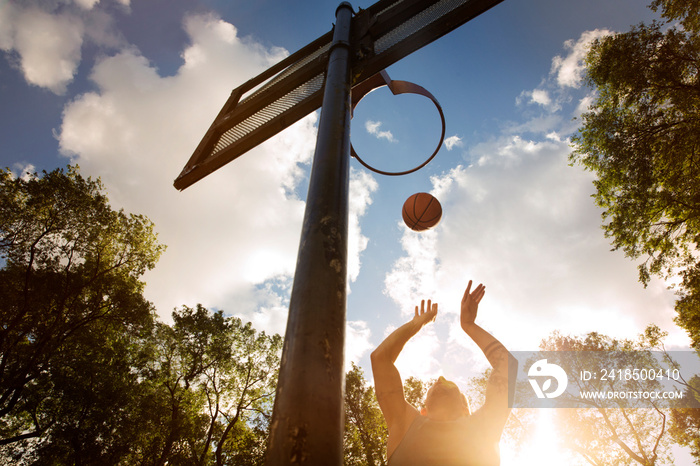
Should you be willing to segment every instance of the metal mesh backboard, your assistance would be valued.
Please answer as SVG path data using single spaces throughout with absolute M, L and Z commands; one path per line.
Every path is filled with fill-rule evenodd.
M 182 190 L 276 134 L 321 106 L 328 56 L 332 38 L 331 31 L 256 77 L 235 89 L 174 183 L 175 188 Z M 381 0 L 365 10 L 360 10 L 352 19 L 352 85 L 355 86 L 414 51 L 444 35 L 501 2 L 503 0 Z

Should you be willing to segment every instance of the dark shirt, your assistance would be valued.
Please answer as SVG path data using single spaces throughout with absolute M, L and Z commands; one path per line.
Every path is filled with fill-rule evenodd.
M 389 459 L 388 466 L 433 466 L 500 465 L 500 457 L 498 447 L 498 438 L 487 438 L 480 418 L 483 414 L 478 411 L 472 415 L 453 421 L 435 421 L 421 415 L 417 416 L 398 446 Z

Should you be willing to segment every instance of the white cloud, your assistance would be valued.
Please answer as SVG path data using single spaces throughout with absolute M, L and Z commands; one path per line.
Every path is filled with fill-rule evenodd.
M 544 106 L 549 106 L 552 102 L 551 98 L 546 90 L 538 89 L 534 89 L 531 94 L 531 98 L 532 102 Z
M 564 138 L 563 140 L 560 135 L 555 131 L 550 131 L 552 132 L 547 133 L 545 137 L 547 139 L 556 142 L 564 142 Z
M 33 176 L 36 171 L 36 167 L 32 164 L 15 163 L 13 166 L 14 169 L 10 171 L 12 178 L 20 178 L 25 181 L 31 180 Z
M 552 61 L 551 74 L 555 76 L 558 84 L 562 87 L 571 87 L 576 88 L 580 87 L 585 68 L 584 59 L 592 42 L 596 39 L 612 34 L 609 30 L 603 29 L 598 29 L 590 31 L 584 31 L 577 41 L 569 40 L 564 43 L 564 47 L 568 50 L 568 55 L 564 56 L 555 56 Z
M 155 222 L 160 240 L 168 246 L 157 267 L 146 275 L 146 297 L 154 302 L 162 316 L 167 317 L 174 306 L 201 304 L 252 318 L 266 328 L 280 331 L 279 322 L 286 313 L 286 304 L 278 295 L 287 293 L 269 285 L 292 275 L 295 263 L 304 205 L 293 193 L 300 182 L 313 152 L 316 114 L 311 115 L 183 192 L 176 192 L 172 183 L 234 87 L 283 58 L 283 51 L 241 41 L 232 25 L 209 14 L 188 17 L 184 23 L 192 44 L 183 52 L 184 63 L 174 76 L 162 77 L 138 51 L 130 49 L 102 60 L 93 68 L 92 77 L 99 91 L 81 95 L 65 108 L 59 139 L 61 150 L 80 166 L 85 174 L 102 176 L 112 204 L 133 212 L 145 214 Z
M 456 135 L 446 138 L 444 141 L 445 146 L 448 151 L 450 151 L 455 147 L 463 147 L 463 142 L 461 138 Z
M 88 10 L 92 9 L 95 5 L 99 3 L 100 0 L 74 0 L 74 3 L 84 9 Z
M 267 279 L 257 286 L 244 288 L 236 294 L 237 304 L 234 308 L 225 308 L 224 310 L 246 321 L 250 321 L 257 330 L 264 331 L 269 334 L 276 334 L 284 335 L 289 307 L 288 297 L 293 283 L 292 277 L 283 275 Z
M 402 240 L 404 254 L 393 266 L 385 281 L 385 292 L 402 308 L 404 316 L 410 315 L 413 305 L 424 298 L 433 298 L 440 306 L 432 345 L 439 345 L 439 361 L 449 379 L 465 373 L 464 354 L 450 353 L 451 343 L 460 343 L 454 335 L 460 300 L 469 279 L 486 284 L 486 295 L 480 307 L 478 322 L 511 349 L 532 350 L 553 330 L 579 335 L 593 330 L 617 337 L 633 338 L 652 322 L 673 333 L 670 340 L 684 343 L 688 338 L 672 323 L 674 295 L 661 281 L 654 281 L 646 290 L 638 283 L 635 265 L 620 253 L 613 253 L 600 228 L 600 213 L 591 199 L 592 175 L 568 164 L 568 142 L 552 132 L 542 142 L 509 135 L 474 146 L 472 153 L 479 163 L 468 168 L 460 166 L 441 176 L 434 177 L 432 194 L 441 201 L 445 213 L 439 227 L 424 234 L 405 231 Z M 476 346 L 463 339 L 460 346 L 482 358 Z
M 509 129 L 513 134 L 528 133 L 532 133 L 544 135 L 556 131 L 571 132 L 568 127 L 573 126 L 570 121 L 566 121 L 559 113 L 553 113 L 548 110 L 539 115 L 524 122 L 510 125 Z
M 435 278 L 437 267 L 437 243 L 438 235 L 435 229 L 417 233 L 402 225 L 404 232 L 401 242 L 402 247 L 406 254 L 392 265 L 392 270 L 387 275 L 385 281 L 385 293 L 395 301 L 400 306 L 403 316 L 413 316 L 415 304 L 424 299 L 432 299 L 437 291 Z
M 22 73 L 29 84 L 46 88 L 59 95 L 65 93 L 68 85 L 73 81 L 82 57 L 81 49 L 87 40 L 99 46 L 112 48 L 123 44 L 123 38 L 114 30 L 112 17 L 104 11 L 94 8 L 99 0 L 76 0 L 72 3 L 32 1 L 20 4 L 6 2 L 0 10 L 0 48 L 8 53 L 8 57 Z M 128 1 L 121 3 L 128 7 Z
M 14 46 L 14 30 L 16 19 L 17 11 L 12 3 L 6 2 L 1 9 L 0 7 L 0 49 L 7 52 L 11 50 Z
M 592 92 L 580 99 L 575 112 L 578 116 L 579 115 L 590 110 L 590 108 L 594 103 L 596 96 L 595 92 Z
M 538 133 L 544 135 L 554 132 L 563 133 L 571 133 L 576 131 L 578 125 L 573 118 L 588 110 L 595 97 L 595 91 L 583 96 L 580 90 L 585 69 L 584 59 L 594 40 L 612 33 L 607 30 L 593 30 L 582 33 L 578 40 L 571 39 L 564 42 L 563 46 L 567 53 L 563 55 L 558 55 L 553 58 L 549 75 L 535 89 L 522 91 L 515 99 L 516 106 L 527 106 L 523 109 L 527 114 L 527 118 L 519 122 L 510 124 L 506 131 L 511 134 Z M 568 117 L 561 114 L 564 108 L 572 112 Z M 578 105 L 574 107 L 570 104 L 577 101 Z
M 3 49 L 7 51 L 15 50 L 19 55 L 19 65 L 27 81 L 31 84 L 47 88 L 57 94 L 65 93 L 67 84 L 72 81 L 81 57 L 81 48 L 83 41 L 83 22 L 71 14 L 53 15 L 36 8 L 12 11 L 11 6 L 8 14 L 10 23 L 3 27 L 2 38 Z
M 528 105 L 534 104 L 545 111 L 546 115 L 536 119 L 532 118 L 524 124 L 535 127 L 539 125 L 552 123 L 552 117 L 555 113 L 560 111 L 567 97 L 562 96 L 559 88 L 553 91 L 541 88 L 537 88 L 530 91 L 523 91 L 516 99 L 516 104 L 521 105 L 524 103 Z M 547 87 L 551 87 L 551 82 L 545 81 L 542 86 Z
M 366 213 L 368 206 L 372 204 L 372 194 L 378 189 L 378 183 L 367 171 L 351 169 L 351 174 L 349 190 L 349 204 L 348 249 L 348 272 L 349 282 L 355 281 L 360 271 L 360 255 L 366 249 L 368 242 L 368 238 L 361 233 L 360 218 Z
M 395 363 L 396 366 L 404 380 L 409 377 L 417 377 L 423 380 L 427 380 L 431 378 L 436 378 L 444 373 L 439 356 L 439 352 L 442 348 L 435 332 L 435 325 L 431 323 L 426 325 L 422 330 L 407 342 Z M 387 334 L 394 330 L 390 328 L 387 332 Z
M 363 321 L 348 321 L 346 325 L 345 354 L 344 364 L 346 373 L 350 368 L 352 362 L 357 363 L 363 355 L 373 348 L 370 342 L 371 331 L 367 323 Z
M 378 139 L 385 139 L 390 142 L 397 142 L 393 135 L 390 131 L 380 131 L 379 129 L 382 124 L 381 122 L 371 121 L 373 120 L 367 120 L 365 123 L 365 128 L 369 134 L 375 135 Z

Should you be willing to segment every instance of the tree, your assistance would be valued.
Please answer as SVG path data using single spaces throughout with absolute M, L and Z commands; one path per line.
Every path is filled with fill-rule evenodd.
M 700 32 L 700 1 L 696 0 L 653 0 L 650 6 L 655 12 L 661 9 L 662 16 L 669 21 L 680 21 L 681 26 L 687 31 L 695 33 Z
M 352 368 L 346 375 L 345 402 L 345 425 L 344 438 L 345 462 L 346 466 L 355 465 L 365 465 L 369 466 L 386 465 L 385 449 L 388 432 L 372 386 L 368 384 L 364 377 L 362 369 L 352 362 Z
M 251 325 L 233 317 L 224 317 L 223 311 L 211 312 L 199 304 L 195 309 L 185 307 L 173 313 L 173 325 L 158 324 L 154 335 L 153 354 L 143 374 L 151 387 L 150 411 L 147 429 L 151 440 L 138 455 L 145 460 L 142 464 L 231 465 L 261 464 L 269 426 L 282 342 L 280 335 L 267 336 L 264 332 L 257 332 Z
M 628 403 L 628 399 L 618 398 L 609 399 L 591 398 L 579 401 L 588 407 L 558 409 L 557 418 L 562 437 L 566 439 L 565 446 L 577 453 L 590 465 L 638 463 L 647 466 L 670 463 L 669 407 L 660 405 L 652 399 L 639 399 L 639 403 Z M 660 369 L 659 363 L 652 354 L 648 335 L 658 334 L 658 327 L 650 326 L 639 340 L 620 340 L 592 332 L 583 337 L 563 336 L 556 332 L 542 343 L 541 349 L 545 351 L 557 351 L 553 361 L 577 374 L 584 370 L 600 375 L 605 371 L 616 368 Z M 660 382 L 653 378 L 614 378 L 605 380 L 601 377 L 587 379 L 579 377 L 568 382 L 577 385 L 582 392 L 603 392 L 611 390 L 639 393 L 661 390 Z
M 153 317 L 152 305 L 142 297 L 143 283 L 139 280 L 143 273 L 154 266 L 163 248 L 156 240 L 152 223 L 145 217 L 111 209 L 99 181 L 83 178 L 76 167 L 68 167 L 67 173 L 61 170 L 20 178 L 14 177 L 9 170 L 0 171 L 0 332 L 0 445 L 7 445 L 42 436 L 55 427 L 65 428 L 64 417 L 66 405 L 60 402 L 61 391 L 69 389 L 63 382 L 70 380 L 69 370 L 80 372 L 86 356 L 76 352 L 78 348 L 89 352 L 87 342 L 99 337 L 97 331 L 121 328 L 123 332 L 136 331 L 150 323 Z M 114 351 L 119 352 L 119 342 L 115 340 Z
M 411 376 L 403 382 L 404 390 L 405 400 L 420 410 L 425 407 L 424 406 L 425 397 L 427 393 L 428 387 L 435 383 L 435 379 L 429 380 L 425 382 L 415 377 Z
M 596 101 L 582 117 L 582 125 L 573 139 L 574 149 L 570 159 L 597 173 L 595 201 L 603 209 L 604 229 L 615 249 L 622 249 L 630 259 L 645 258 L 639 267 L 640 279 L 646 286 L 652 275 L 681 277 L 676 307 L 678 324 L 687 330 L 696 349 L 700 347 L 700 152 L 700 2 L 696 0 L 654 0 L 651 6 L 669 21 L 680 21 L 682 26 L 667 27 L 659 22 L 637 25 L 628 32 L 608 36 L 595 41 L 586 58 L 586 82 L 597 90 Z
M 679 444 L 690 448 L 691 453 L 696 459 L 696 464 L 700 464 L 700 375 L 692 375 L 689 380 L 686 379 L 687 375 L 682 367 L 666 349 L 662 340 L 667 336 L 667 332 L 662 332 L 657 325 L 649 325 L 643 335 L 643 340 L 646 345 L 663 353 L 665 361 L 670 368 L 678 370 L 679 376 L 679 382 L 683 390 L 683 396 L 673 402 L 671 412 L 669 434 Z M 700 358 L 700 351 L 696 351 L 696 355 Z
M 174 311 L 172 326 L 157 321 L 152 304 L 143 299 L 141 275 L 154 265 L 164 247 L 157 243 L 152 223 L 145 217 L 112 210 L 99 182 L 83 178 L 75 167 L 17 179 L 7 170 L 0 172 L 0 401 L 0 464 L 191 465 L 261 465 L 268 431 L 282 343 L 280 335 L 269 336 L 236 318 L 224 316 L 223 311 L 211 312 L 200 305 Z
M 244 324 L 239 318 L 229 318 L 230 332 L 234 336 L 230 357 L 218 372 L 214 367 L 205 372 L 206 380 L 202 385 L 211 419 L 221 423 L 222 432 L 215 440 L 216 446 L 215 457 L 217 466 L 230 465 L 261 464 L 264 458 L 265 445 L 268 437 L 283 340 L 281 336 L 277 334 L 270 336 L 255 330 L 250 322 Z
M 79 329 L 67 344 L 62 347 L 52 362 L 50 382 L 37 392 L 40 402 L 36 404 L 45 413 L 50 413 L 54 421 L 51 426 L 38 441 L 32 455 L 35 459 L 33 464 L 96 464 L 105 465 L 120 464 L 141 441 L 144 421 L 140 407 L 145 394 L 136 369 L 143 366 L 145 359 L 143 340 L 148 333 L 152 323 L 142 327 L 124 326 L 105 319 Z
M 674 440 L 681 445 L 689 447 L 696 464 L 700 464 L 700 376 L 695 375 L 688 382 L 688 386 L 684 392 L 684 397 L 679 400 L 675 405 L 671 415 L 672 424 L 669 431 Z

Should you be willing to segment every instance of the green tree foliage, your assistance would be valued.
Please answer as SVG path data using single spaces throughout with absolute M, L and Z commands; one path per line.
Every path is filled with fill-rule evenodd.
M 0 464 L 63 465 L 260 465 L 267 436 L 282 342 L 279 335 L 269 336 L 236 318 L 224 316 L 223 311 L 211 312 L 201 306 L 176 310 L 171 326 L 157 320 L 152 305 L 142 297 L 142 273 L 153 267 L 164 246 L 158 245 L 150 220 L 111 209 L 99 182 L 84 178 L 71 166 L 66 172 L 59 170 L 19 180 L 6 170 L 0 173 Z
M 678 401 L 671 413 L 672 424 L 670 429 L 670 433 L 675 441 L 681 445 L 689 447 L 696 464 L 700 464 L 700 376 L 696 375 L 688 381 L 688 385 L 684 392 L 684 397 Z
M 700 464 L 700 376 L 696 374 L 691 376 L 688 381 L 686 371 L 667 351 L 662 340 L 668 335 L 655 325 L 649 325 L 642 336 L 642 343 L 648 347 L 664 353 L 664 360 L 670 368 L 678 369 L 680 374 L 680 384 L 683 391 L 683 397 L 674 401 L 671 410 L 669 434 L 678 444 L 688 447 L 695 458 L 696 464 Z M 700 351 L 696 351 L 697 356 L 700 357 Z
M 555 420 L 565 441 L 564 445 L 580 455 L 588 464 L 639 464 L 648 466 L 673 463 L 670 454 L 671 437 L 669 433 L 671 407 L 659 405 L 655 400 L 641 400 L 632 406 L 624 399 L 588 399 L 587 407 L 559 409 Z M 541 350 L 560 352 L 557 360 L 552 361 L 565 367 L 584 369 L 598 374 L 613 368 L 633 368 L 662 369 L 651 353 L 650 340 L 656 341 L 663 336 L 656 326 L 651 326 L 639 340 L 619 340 L 593 332 L 583 337 L 563 336 L 556 332 L 542 343 Z M 593 378 L 585 380 L 579 378 L 568 382 L 577 384 L 581 391 L 612 391 L 647 392 L 661 390 L 660 382 L 656 380 L 604 380 Z
M 157 243 L 152 223 L 145 217 L 112 210 L 98 181 L 83 178 L 74 167 L 67 171 L 57 170 L 39 176 L 16 178 L 7 170 L 0 171 L 0 321 L 0 446 L 40 436 L 53 426 L 60 425 L 61 410 L 67 409 L 54 387 L 71 378 L 70 371 L 82 372 L 81 362 L 92 363 L 77 348 L 89 350 L 88 341 L 100 337 L 93 332 L 101 326 L 109 333 L 116 326 L 137 332 L 152 319 L 152 307 L 142 296 L 143 283 L 138 278 L 154 265 L 163 247 Z M 115 342 L 114 352 L 122 351 Z M 69 360 L 71 352 L 76 358 Z
M 407 401 L 418 409 L 421 410 L 424 406 L 425 397 L 428 389 L 435 381 L 434 379 L 426 382 L 412 376 L 406 379 L 403 384 L 404 386 L 404 395 Z
M 196 309 L 185 307 L 173 314 L 174 325 L 159 324 L 155 332 L 154 353 L 146 373 L 147 382 L 152 385 L 151 417 L 155 422 L 148 430 L 154 433 L 146 450 L 156 465 L 172 464 L 195 465 L 232 465 L 261 464 L 268 431 L 282 342 L 280 335 L 269 336 L 236 318 L 225 318 L 221 310 L 213 314 L 198 305 Z
M 661 10 L 662 16 L 670 22 L 679 21 L 682 27 L 687 31 L 695 33 L 700 32 L 700 0 L 653 0 L 650 6 L 655 12 Z
M 652 275 L 666 276 L 679 275 L 682 281 L 678 288 L 677 322 L 688 331 L 696 348 L 700 348 L 700 191 L 700 37 L 698 33 L 700 3 L 696 0 L 655 0 L 651 5 L 670 21 L 680 21 L 680 28 L 656 22 L 634 26 L 631 31 L 601 38 L 593 44 L 586 58 L 586 81 L 597 90 L 596 100 L 582 118 L 582 125 L 573 139 L 575 148 L 570 159 L 597 174 L 595 200 L 603 209 L 604 229 L 616 249 L 621 249 L 631 258 L 645 258 L 639 268 L 641 281 L 646 284 Z
M 385 450 L 388 431 L 376 398 L 374 390 L 364 377 L 362 369 L 353 363 L 352 368 L 346 375 L 345 402 L 345 421 L 344 444 L 345 463 L 347 466 L 362 465 L 371 466 L 386 465 Z
M 148 330 L 142 327 L 135 335 L 133 326 L 127 327 L 103 320 L 85 326 L 65 345 L 60 348 L 52 362 L 50 383 L 37 392 L 37 412 L 51 417 L 53 422 L 44 434 L 39 438 L 33 455 L 37 464 L 117 464 L 132 451 L 139 442 L 142 435 L 143 416 L 138 403 L 144 396 L 143 387 L 139 384 L 138 375 L 134 369 L 143 365 L 144 359 L 138 339 L 146 335 Z

